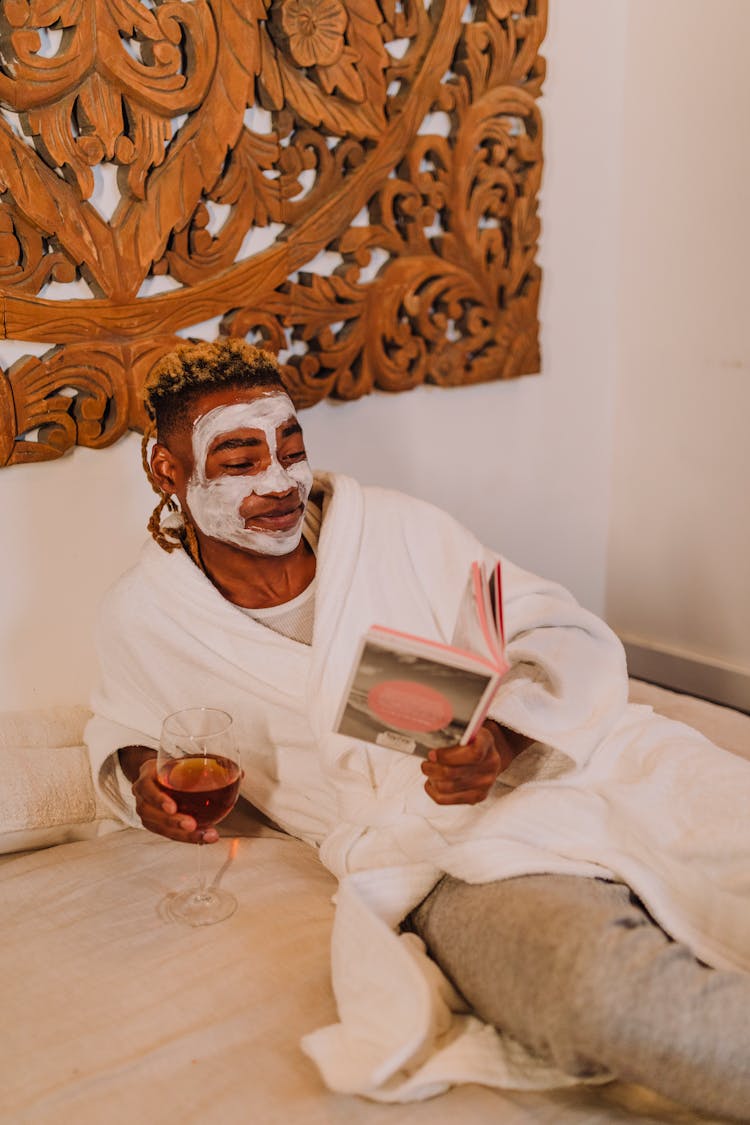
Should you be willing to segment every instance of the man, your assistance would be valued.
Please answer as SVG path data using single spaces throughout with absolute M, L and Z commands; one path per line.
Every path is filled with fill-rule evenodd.
M 503 562 L 509 664 L 485 726 L 470 746 L 433 752 L 427 761 L 330 733 L 361 635 L 374 623 L 449 643 L 471 561 L 494 559 L 466 530 L 432 506 L 337 476 L 313 476 L 307 463 L 300 426 L 272 358 L 237 340 L 183 346 L 156 366 L 145 389 L 153 446 L 147 471 L 161 500 L 149 525 L 156 540 L 112 591 L 103 610 L 99 641 L 102 675 L 87 736 L 100 789 L 132 822 L 174 839 L 211 844 L 216 830 L 200 833 L 154 783 L 154 753 L 163 716 L 199 703 L 231 712 L 243 750 L 243 793 L 279 826 L 318 848 L 321 860 L 342 880 L 334 942 L 334 976 L 343 1024 L 308 1038 L 306 1046 L 331 1086 L 393 1100 L 426 1095 L 457 1079 L 544 1086 L 614 1076 L 643 1083 L 703 1111 L 743 1117 L 750 1102 L 750 1057 L 743 1032 L 750 1012 L 750 832 L 746 829 L 750 768 L 688 729 L 628 705 L 623 651 L 610 631 L 560 588 Z M 372 981 L 356 977 L 359 962 L 385 972 L 384 988 L 401 979 L 406 1023 L 417 1013 L 413 1040 L 373 1046 L 383 1027 L 361 1026 L 357 999 Z M 416 932 L 476 1014 L 456 1016 L 410 934 L 398 939 L 389 926 Z

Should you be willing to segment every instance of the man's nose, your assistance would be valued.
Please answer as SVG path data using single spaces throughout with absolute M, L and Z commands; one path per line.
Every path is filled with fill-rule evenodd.
M 258 495 L 273 496 L 277 498 L 286 497 L 295 491 L 297 485 L 275 459 L 263 475 L 265 478 L 264 482 L 259 481 L 255 490 Z

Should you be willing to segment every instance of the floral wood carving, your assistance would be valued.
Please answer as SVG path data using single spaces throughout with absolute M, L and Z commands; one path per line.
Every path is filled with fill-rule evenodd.
M 218 316 L 222 333 L 247 337 L 278 353 L 291 394 L 300 408 L 326 397 L 355 398 L 377 388 L 396 392 L 426 382 L 453 386 L 538 371 L 537 199 L 542 165 L 542 133 L 538 104 L 545 66 L 538 52 L 546 29 L 547 0 L 480 0 L 468 9 L 455 0 L 3 0 L 0 24 L 0 289 L 3 338 L 51 345 L 42 356 L 23 356 L 0 374 L 0 464 L 51 459 L 75 444 L 102 447 L 142 424 L 138 390 L 151 363 L 193 327 Z

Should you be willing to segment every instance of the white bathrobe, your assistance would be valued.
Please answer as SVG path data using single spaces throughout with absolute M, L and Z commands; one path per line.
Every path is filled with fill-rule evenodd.
M 311 648 L 272 632 L 227 602 L 181 550 L 168 555 L 150 541 L 136 566 L 112 589 L 103 608 L 98 634 L 102 675 L 86 736 L 100 790 L 126 819 L 134 815 L 119 790 L 111 754 L 123 744 L 156 745 L 163 716 L 185 706 L 221 707 L 233 715 L 243 754 L 243 794 L 282 827 L 319 848 L 321 859 L 340 879 L 332 953 L 333 980 L 341 1023 L 308 1036 L 304 1044 L 331 1088 L 386 1101 L 426 1097 L 462 1080 L 521 1087 L 562 1085 L 570 1081 L 467 1012 L 413 935 L 396 936 L 395 926 L 445 872 L 473 883 L 544 871 L 622 879 L 635 890 L 661 925 L 709 964 L 750 970 L 750 764 L 714 746 L 693 730 L 628 703 L 623 649 L 609 629 L 561 588 L 503 561 L 507 653 L 511 665 L 490 711 L 494 719 L 537 740 L 515 762 L 482 806 L 439 807 L 425 795 L 419 759 L 331 733 L 361 635 L 374 623 L 449 643 L 472 560 L 495 558 L 452 518 L 428 504 L 340 476 L 318 475 L 325 513 L 319 542 L 314 636 Z

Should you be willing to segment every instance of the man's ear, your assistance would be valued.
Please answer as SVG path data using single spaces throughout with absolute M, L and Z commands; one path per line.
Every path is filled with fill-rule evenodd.
M 164 445 L 158 442 L 154 445 L 151 455 L 150 463 L 152 474 L 160 488 L 166 495 L 171 495 L 177 491 L 183 483 L 184 474 L 181 464 L 175 455 Z

